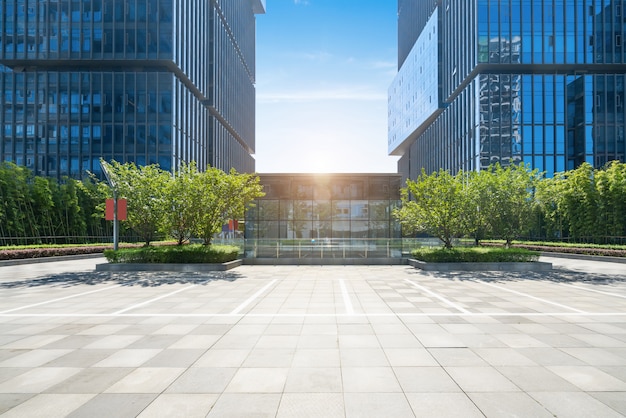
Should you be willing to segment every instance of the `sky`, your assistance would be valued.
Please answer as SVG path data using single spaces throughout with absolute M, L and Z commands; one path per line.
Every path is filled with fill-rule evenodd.
M 397 158 L 387 155 L 387 90 L 397 72 L 397 2 L 390 0 L 267 0 L 267 14 L 257 15 L 256 112 L 256 171 L 260 173 L 291 173 L 316 172 L 339 173 L 397 173 Z

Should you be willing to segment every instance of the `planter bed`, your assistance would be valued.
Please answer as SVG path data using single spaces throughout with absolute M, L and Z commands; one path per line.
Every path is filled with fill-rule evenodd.
M 123 272 L 205 272 L 226 271 L 242 265 L 242 260 L 238 259 L 230 262 L 222 263 L 104 263 L 96 265 L 96 271 Z
M 414 267 L 426 271 L 500 271 L 530 272 L 552 271 L 552 264 L 544 262 L 482 262 L 438 263 L 427 263 L 419 260 L 409 259 L 409 264 Z

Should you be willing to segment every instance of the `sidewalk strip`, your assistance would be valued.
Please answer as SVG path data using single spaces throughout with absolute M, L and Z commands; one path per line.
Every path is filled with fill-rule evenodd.
M 229 314 L 232 315 L 236 315 L 263 293 L 277 281 L 277 279 L 274 279 L 250 297 Z
M 122 286 L 120 285 L 115 285 L 100 289 L 94 290 L 64 297 L 55 299 L 33 304 L 20 307 L 0 312 L 0 314 L 4 314 L 20 310 L 34 307 L 65 300 L 73 298 L 103 291 L 112 289 Z
M 339 281 L 343 299 L 345 307 L 346 307 L 346 314 L 349 315 L 353 315 L 354 311 L 353 306 L 347 291 L 344 280 L 340 278 L 340 281 Z
M 192 285 L 167 294 L 158 297 L 138 304 L 132 306 L 118 311 L 113 313 L 112 315 L 118 315 L 128 311 L 148 304 L 165 298 L 171 296 L 189 289 L 194 287 L 197 285 Z
M 587 314 L 587 312 L 574 308 L 561 304 L 527 294 L 503 287 L 494 285 L 483 281 L 476 281 L 482 284 L 488 286 L 515 294 L 526 297 L 549 304 L 563 308 L 582 314 Z
M 422 291 L 440 300 L 449 306 L 460 311 L 465 314 L 470 314 L 470 312 L 464 308 L 443 297 L 416 283 L 408 279 L 404 280 L 409 283 L 413 286 Z

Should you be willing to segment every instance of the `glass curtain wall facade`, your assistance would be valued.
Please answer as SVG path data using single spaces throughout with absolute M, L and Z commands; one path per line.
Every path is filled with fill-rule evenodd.
M 341 239 L 401 238 L 400 224 L 392 216 L 392 210 L 400 205 L 401 176 L 396 174 L 331 174 L 327 175 L 305 174 L 259 174 L 266 195 L 257 201 L 254 207 L 248 210 L 245 221 L 245 236 L 247 240 L 304 239 L 312 240 Z
M 548 174 L 574 168 L 586 161 L 597 167 L 613 160 L 625 161 L 626 147 L 624 140 L 624 84 L 626 80 L 626 59 L 623 46 L 626 23 L 623 0 L 440 0 L 431 2 L 414 26 L 420 31 L 412 49 L 399 57 L 399 72 L 389 91 L 389 154 L 400 155 L 399 170 L 404 178 L 416 178 L 423 167 L 429 172 L 444 168 L 452 171 L 484 169 L 496 162 L 503 164 L 523 162 Z M 431 82 L 422 85 L 419 71 L 435 75 L 437 104 L 423 111 L 424 97 L 433 96 Z M 436 24 L 436 53 L 423 57 L 429 45 L 425 33 Z M 408 3 L 427 7 L 421 0 L 399 0 L 399 23 Z M 413 59 L 422 65 L 409 65 Z
M 38 175 L 83 177 L 85 170 L 100 173 L 99 157 L 125 162 L 131 161 L 140 165 L 157 163 L 165 170 L 174 169 L 181 162 L 196 161 L 201 169 L 209 165 L 228 170 L 233 167 L 242 172 L 254 172 L 255 64 L 255 14 L 264 12 L 265 0 L 8 0 L 0 3 L 0 159 L 29 167 Z

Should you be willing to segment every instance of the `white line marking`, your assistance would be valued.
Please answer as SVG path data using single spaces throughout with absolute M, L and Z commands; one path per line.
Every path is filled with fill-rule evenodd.
M 437 298 L 449 306 L 460 311 L 461 312 L 465 314 L 471 314 L 469 311 L 458 305 L 439 295 L 420 285 L 408 279 L 404 280 L 409 283 L 413 286 L 427 293 L 432 296 Z
M 563 308 L 582 314 L 587 314 L 584 311 L 551 301 L 524 293 L 498 286 L 482 281 L 476 281 L 479 283 L 495 288 L 526 297 L 549 304 Z
M 269 283 L 262 288 L 250 297 L 229 314 L 232 315 L 236 315 L 259 296 L 263 293 L 264 293 L 266 289 L 273 285 L 277 280 L 278 279 L 275 279 Z
M 99 317 L 179 317 L 184 318 L 188 317 L 211 318 L 215 317 L 228 318 L 257 317 L 271 318 L 272 317 L 293 317 L 298 318 L 305 317 L 346 317 L 350 316 L 365 317 L 514 317 L 518 316 L 535 317 L 549 317 L 553 316 L 564 317 L 626 317 L 626 312 L 612 313 L 586 313 L 582 314 L 571 312 L 554 312 L 548 313 L 530 312 L 510 313 L 512 312 L 472 313 L 451 313 L 370 313 L 338 314 L 334 313 L 322 314 L 271 313 L 263 314 L 195 314 L 173 313 L 163 313 L 113 314 L 109 313 L 105 314 L 78 314 L 74 313 L 70 314 L 0 314 L 0 317 L 15 318 L 52 318 L 61 317 L 76 318 Z
M 354 311 L 352 303 L 348 293 L 347 290 L 345 283 L 343 279 L 340 279 L 339 283 L 340 285 L 341 290 L 344 303 L 344 304 L 346 308 L 346 314 L 349 315 L 353 315 Z
M 567 287 L 571 287 L 587 291 L 592 292 L 598 293 L 606 295 L 611 296 L 622 298 L 626 298 L 626 295 L 617 294 L 608 292 L 601 291 L 593 289 L 590 289 L 583 287 L 570 284 L 562 283 L 560 284 Z
M 167 294 L 158 297 L 138 304 L 129 307 L 115 312 L 111 315 L 119 315 L 130 310 L 134 309 L 165 298 L 171 296 L 189 289 L 194 287 L 197 285 L 192 285 Z
M 86 295 L 103 291 L 119 287 L 122 285 L 115 285 L 100 289 L 94 290 L 77 294 L 64 297 L 33 304 L 20 307 L 0 312 L 0 314 L 3 314 L 20 310 L 38 306 L 50 303 L 52 303 L 72 298 Z

